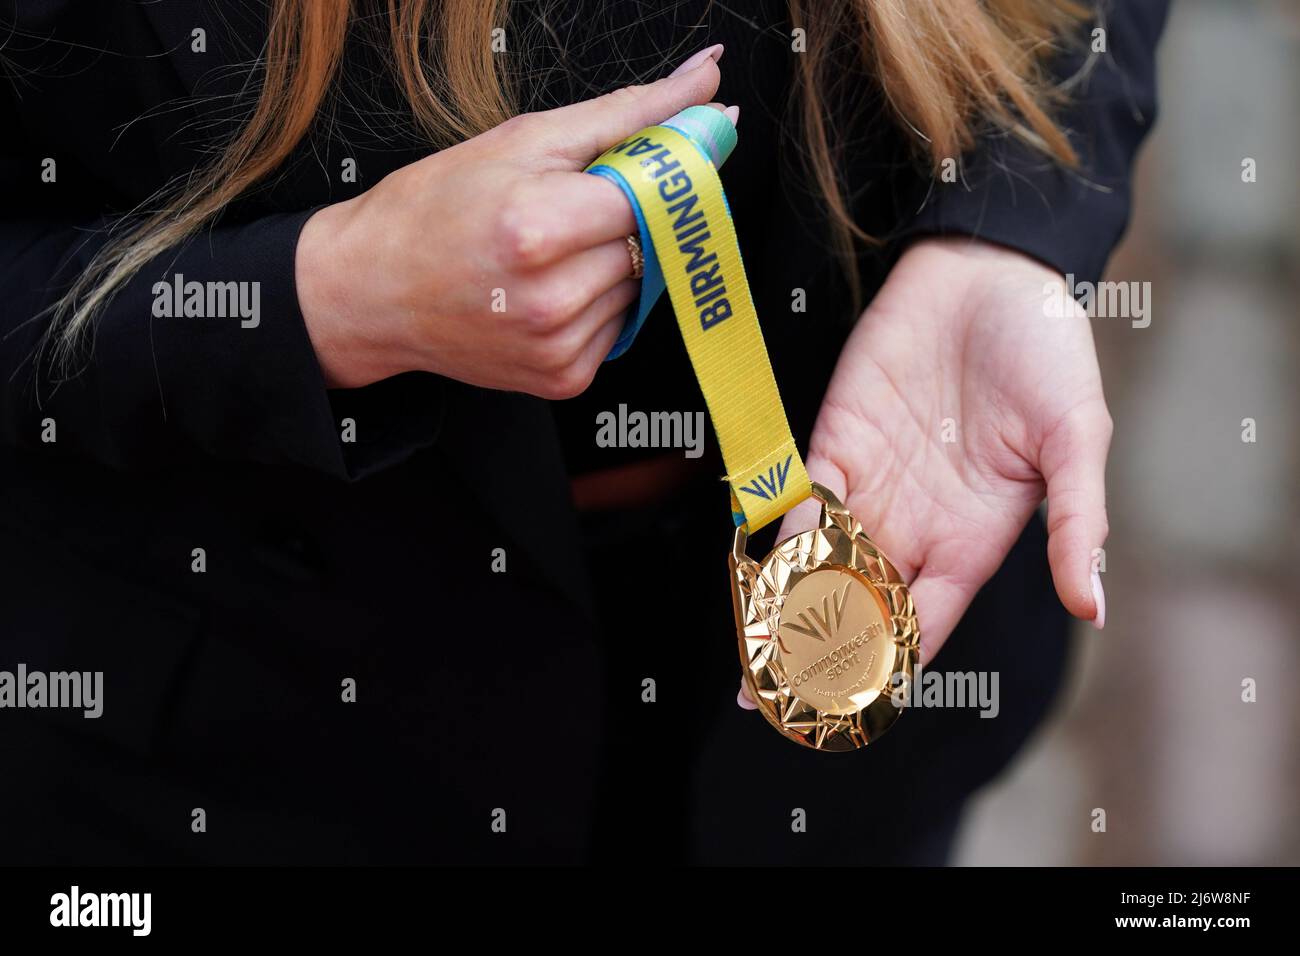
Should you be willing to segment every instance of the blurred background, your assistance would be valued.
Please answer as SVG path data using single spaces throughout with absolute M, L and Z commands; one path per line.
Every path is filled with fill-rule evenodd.
M 1291 0 L 1176 0 L 1160 52 L 1160 119 L 1138 165 L 1133 224 L 1106 278 L 1151 283 L 1151 324 L 1137 329 L 1125 318 L 1096 318 L 1094 328 L 1115 429 L 1108 474 L 1109 537 L 1103 577 L 1109 610 L 1104 632 L 1080 625 L 1075 671 L 1055 715 L 1006 775 L 976 799 L 965 819 L 956 861 L 961 864 L 1212 865 L 1295 865 L 1300 863 L 1300 694 L 1300 500 L 1300 269 L 1300 5 Z M 1106 833 L 1092 832 L 1093 809 L 1106 810 Z M 1243 702 L 1243 680 L 1256 685 L 1256 702 Z M 1255 442 L 1243 441 L 1245 418 L 1255 420 Z M 1254 160 L 1256 182 L 1242 181 L 1245 161 Z

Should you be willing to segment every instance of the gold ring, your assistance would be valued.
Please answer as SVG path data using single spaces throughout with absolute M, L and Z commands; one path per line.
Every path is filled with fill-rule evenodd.
M 635 234 L 630 234 L 625 237 L 632 264 L 631 278 L 636 279 L 642 278 L 644 274 L 644 255 L 641 246 L 639 236 Z

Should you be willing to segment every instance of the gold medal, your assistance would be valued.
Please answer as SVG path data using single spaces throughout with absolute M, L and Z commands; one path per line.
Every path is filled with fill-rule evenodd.
M 919 630 L 911 596 L 900 575 L 844 505 L 825 488 L 813 482 L 812 493 L 823 504 L 819 526 L 781 541 L 761 563 L 746 556 L 747 533 L 744 526 L 737 528 L 730 566 L 741 664 L 748 692 L 768 722 L 787 738 L 814 749 L 836 751 L 863 748 L 894 724 L 908 695 L 919 652 Z
M 792 437 L 767 353 L 710 144 L 735 140 L 729 122 L 708 107 L 692 107 L 661 125 L 645 129 L 608 149 L 587 170 L 617 183 L 636 209 L 650 299 L 658 294 L 656 283 L 666 286 L 727 465 L 736 535 L 730 565 L 741 661 L 748 690 L 767 720 L 786 737 L 817 750 L 852 750 L 866 745 L 894 723 L 908 694 L 918 655 L 919 631 L 911 596 L 900 575 L 833 494 L 810 480 Z M 819 526 L 783 541 L 759 564 L 744 554 L 748 537 L 812 494 L 824 504 Z

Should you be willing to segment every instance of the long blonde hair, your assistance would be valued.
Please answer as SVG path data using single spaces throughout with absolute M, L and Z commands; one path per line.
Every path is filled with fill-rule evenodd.
M 802 30 L 807 50 L 797 58 L 796 88 L 801 132 L 808 169 L 827 210 L 832 236 L 856 300 L 860 294 L 852 262 L 859 243 L 872 241 L 851 216 L 836 144 L 828 117 L 828 90 L 834 85 L 835 59 L 847 49 L 873 76 L 893 116 L 922 155 L 934 167 L 969 150 L 983 126 L 990 125 L 1021 137 L 1065 165 L 1077 162 L 1069 141 L 1050 117 L 1054 92 L 1043 65 L 1065 28 L 1088 13 L 1072 0 L 788 0 L 793 26 Z M 352 0 L 272 0 L 260 93 L 248 120 L 212 163 L 153 197 L 153 210 L 132 222 L 98 252 L 53 309 L 59 357 L 69 359 L 78 338 L 114 293 L 149 261 L 195 234 L 233 200 L 274 171 L 308 132 L 338 72 L 352 13 Z M 520 81 L 503 67 L 490 42 L 493 29 L 507 22 L 509 0 L 386 0 L 394 69 L 418 125 L 434 146 L 445 146 L 491 129 L 518 110 Z

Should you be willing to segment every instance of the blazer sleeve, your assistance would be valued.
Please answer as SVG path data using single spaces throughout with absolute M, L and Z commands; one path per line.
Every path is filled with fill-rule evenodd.
M 41 348 L 54 302 L 106 241 L 113 222 L 93 213 L 84 218 L 42 198 L 41 156 L 24 140 L 9 89 L 0 83 L 0 126 L 8 133 L 0 144 L 0 189 L 7 198 L 0 213 L 0 444 L 92 460 L 120 469 L 166 468 L 183 459 L 222 459 L 295 466 L 351 481 L 396 463 L 435 440 L 442 419 L 441 379 L 419 372 L 349 391 L 327 391 L 296 297 L 295 252 L 300 231 L 313 209 L 212 226 L 146 264 L 97 317 L 85 349 L 66 375 Z M 173 287 L 180 275 L 182 283 L 241 283 L 258 304 L 256 324 L 251 318 L 167 316 L 160 282 Z
M 987 137 L 966 160 L 955 183 L 934 182 L 915 219 L 903 227 L 901 236 L 968 235 L 1017 249 L 1081 281 L 1097 282 L 1128 223 L 1131 199 L 1131 174 L 1136 151 L 1154 123 L 1156 112 L 1155 49 L 1167 15 L 1169 0 L 1121 0 L 1101 4 L 1099 18 L 1083 27 L 1075 43 L 1052 66 L 1057 81 L 1067 83 L 1069 102 L 1058 118 L 1080 156 L 1080 168 L 1067 171 L 1013 136 Z M 1094 29 L 1104 28 L 1107 50 L 1089 65 Z

